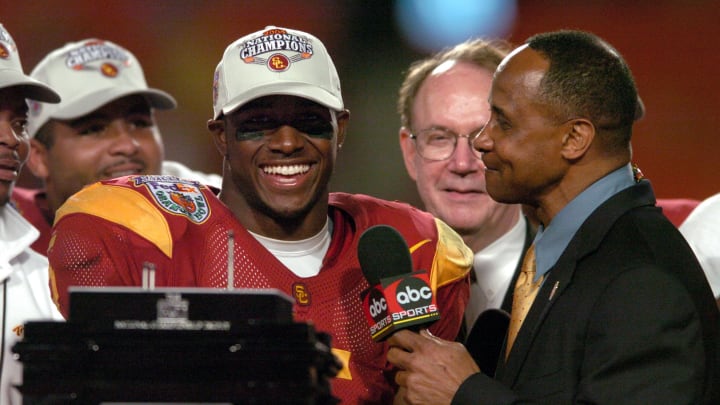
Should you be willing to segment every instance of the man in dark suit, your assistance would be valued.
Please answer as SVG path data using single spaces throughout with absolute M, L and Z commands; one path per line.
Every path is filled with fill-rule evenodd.
M 495 73 L 490 95 L 491 117 L 483 132 L 474 140 L 474 147 L 483 152 L 488 192 L 498 201 L 531 205 L 541 225 L 535 240 L 535 274 L 528 277 L 540 286 L 515 339 L 506 345 L 494 379 L 484 376 L 460 343 L 444 341 L 427 334 L 402 331 L 392 336 L 388 360 L 400 368 L 396 378 L 408 403 L 448 404 L 573 403 L 614 404 L 633 403 L 718 404 L 720 382 L 720 318 L 710 288 L 689 246 L 656 205 L 650 182 L 632 174 L 630 140 L 637 93 L 629 68 L 616 50 L 595 35 L 574 31 L 561 31 L 532 37 L 503 61 Z M 513 319 L 520 312 L 513 307 Z

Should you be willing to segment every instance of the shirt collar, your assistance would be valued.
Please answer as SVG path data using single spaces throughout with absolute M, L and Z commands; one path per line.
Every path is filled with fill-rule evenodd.
M 17 256 L 24 250 L 28 248 L 39 236 L 39 232 L 17 212 L 15 208 L 8 204 L 3 205 L 5 206 L 0 206 L 0 257 L 4 261 L 8 261 Z
M 635 184 L 631 165 L 627 164 L 603 177 L 591 185 L 572 200 L 555 216 L 547 227 L 540 226 L 535 238 L 536 266 L 536 277 L 543 275 L 555 264 L 575 234 L 588 217 L 603 203 L 617 193 Z

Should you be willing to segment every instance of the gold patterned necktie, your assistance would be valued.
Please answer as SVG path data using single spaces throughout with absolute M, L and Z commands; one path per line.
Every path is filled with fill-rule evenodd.
M 511 349 L 520 328 L 538 292 L 544 276 L 534 282 L 533 280 L 536 274 L 535 249 L 533 244 L 528 250 L 524 258 L 520 274 L 515 286 L 513 296 L 513 301 L 506 348 L 506 360 L 509 355 Z

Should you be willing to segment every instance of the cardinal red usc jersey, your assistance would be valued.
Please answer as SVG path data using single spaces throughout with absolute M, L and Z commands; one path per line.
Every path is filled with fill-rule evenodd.
M 372 341 L 361 303 L 361 293 L 369 286 L 361 271 L 357 255 L 358 240 L 363 231 L 376 224 L 385 224 L 395 227 L 407 240 L 415 269 L 429 271 L 431 285 L 436 295 L 442 318 L 430 327 L 432 334 L 451 340 L 457 336 L 468 297 L 468 274 L 473 255 L 457 234 L 441 221 L 404 203 L 384 201 L 369 196 L 334 193 L 330 195 L 329 215 L 333 222 L 332 240 L 318 276 L 301 279 L 282 264 L 249 233 L 210 189 L 197 183 L 168 176 L 129 176 L 94 184 L 73 196 L 58 210 L 48 253 L 51 269 L 51 289 L 62 313 L 68 315 L 68 286 L 141 286 L 144 263 L 154 264 L 156 287 L 184 286 L 226 288 L 228 279 L 228 231 L 234 231 L 234 264 L 233 283 L 235 288 L 275 288 L 295 298 L 294 311 L 296 321 L 312 321 L 316 329 L 331 334 L 333 351 L 344 364 L 344 368 L 332 383 L 333 394 L 347 404 L 368 403 L 391 403 L 395 390 L 390 367 L 386 361 L 387 344 Z

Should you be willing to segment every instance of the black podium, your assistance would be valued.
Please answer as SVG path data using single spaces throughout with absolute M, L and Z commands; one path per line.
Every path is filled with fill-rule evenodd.
M 329 380 L 337 374 L 339 366 L 330 349 L 330 340 L 327 335 L 316 332 L 311 324 L 292 321 L 292 299 L 274 290 L 233 290 L 160 288 L 151 290 L 132 288 L 87 288 L 70 290 L 70 315 L 67 322 L 30 322 L 25 325 L 24 338 L 12 348 L 23 365 L 23 384 L 19 388 L 25 405 L 49 404 L 179 403 L 264 404 L 334 404 L 338 401 L 331 394 Z

